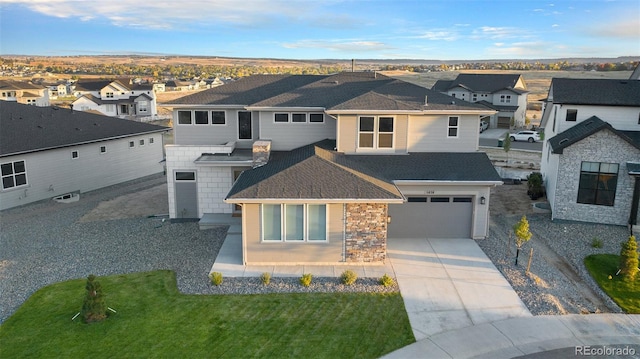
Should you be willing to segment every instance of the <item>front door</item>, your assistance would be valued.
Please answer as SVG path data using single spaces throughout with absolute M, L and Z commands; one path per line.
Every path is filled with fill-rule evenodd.
M 174 175 L 176 216 L 176 218 L 199 218 L 198 213 L 197 188 L 196 175 L 194 171 L 176 171 Z
M 250 140 L 253 138 L 252 133 L 252 123 L 251 112 L 245 111 L 238 111 L 238 140 Z

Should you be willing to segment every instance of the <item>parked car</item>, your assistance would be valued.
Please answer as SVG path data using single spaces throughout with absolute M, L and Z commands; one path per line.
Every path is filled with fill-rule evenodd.
M 529 143 L 535 142 L 540 140 L 540 134 L 536 131 L 526 130 L 524 131 L 518 131 L 520 132 L 510 134 L 510 140 L 513 141 L 526 141 L 531 142 Z
M 487 122 L 485 121 L 480 121 L 480 125 L 479 129 L 480 133 L 484 132 L 484 131 L 489 128 L 487 127 L 489 126 Z

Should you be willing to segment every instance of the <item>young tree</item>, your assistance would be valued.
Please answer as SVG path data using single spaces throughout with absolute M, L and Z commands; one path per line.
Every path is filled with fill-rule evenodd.
M 85 323 L 100 321 L 107 317 L 107 308 L 102 291 L 101 284 L 97 281 L 95 276 L 92 274 L 87 277 L 86 289 L 87 291 L 81 312 L 82 318 Z
M 638 273 L 639 259 L 637 242 L 636 241 L 635 236 L 631 235 L 627 241 L 622 244 L 622 248 L 620 254 L 620 272 L 625 280 L 633 281 Z
M 518 265 L 518 258 L 521 247 L 531 238 L 532 234 L 529 229 L 529 224 L 525 215 L 523 215 L 520 221 L 516 223 L 513 227 L 513 231 L 514 231 L 517 249 L 516 254 L 515 265 Z
M 505 152 L 507 156 L 506 165 L 508 168 L 509 152 L 511 148 L 511 140 L 510 135 L 511 134 L 507 133 L 503 142 L 503 149 Z

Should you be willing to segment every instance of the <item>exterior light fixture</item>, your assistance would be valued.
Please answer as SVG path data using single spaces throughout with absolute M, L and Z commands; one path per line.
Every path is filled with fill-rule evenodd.
M 483 195 L 480 199 L 480 203 L 481 205 L 485 205 L 486 203 L 486 199 Z

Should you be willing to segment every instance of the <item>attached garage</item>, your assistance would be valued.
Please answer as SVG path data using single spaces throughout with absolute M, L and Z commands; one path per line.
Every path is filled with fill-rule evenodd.
M 506 129 L 510 128 L 511 124 L 511 118 L 509 117 L 504 117 L 500 116 L 502 117 L 498 117 L 497 122 L 497 127 L 500 128 L 506 128 Z
M 473 218 L 473 197 L 467 196 L 429 196 L 425 197 L 407 197 L 407 203 L 401 204 L 390 204 L 388 211 L 391 221 L 388 228 L 388 237 L 393 238 L 472 238 Z

